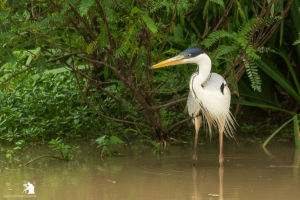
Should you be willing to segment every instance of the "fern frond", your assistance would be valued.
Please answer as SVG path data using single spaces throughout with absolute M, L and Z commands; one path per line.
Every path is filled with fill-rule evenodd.
M 267 21 L 266 19 L 266 22 L 265 26 L 268 26 L 272 25 L 277 21 L 283 18 L 281 16 L 277 16 L 273 18 L 274 17 L 269 16 L 271 17 L 268 17 Z
M 116 57 L 114 58 L 119 58 L 125 54 L 132 45 L 131 46 L 131 41 L 134 41 L 134 37 L 136 24 L 132 24 L 132 25 L 128 27 L 127 31 L 125 32 L 129 33 L 125 35 L 125 38 L 120 48 L 117 49 L 114 55 Z
M 238 46 L 234 45 L 229 45 L 231 46 L 225 45 L 220 45 L 217 49 L 212 52 L 211 57 L 217 60 L 217 58 L 218 60 L 221 56 L 226 55 L 230 53 L 232 53 L 238 49 Z
M 77 5 L 79 2 L 79 0 L 68 0 L 64 2 L 63 5 L 62 13 L 60 14 L 64 14 L 70 9 L 71 9 L 70 5 L 74 6 L 72 7 L 77 7 Z
M 79 0 L 68 0 L 66 1 L 74 7 L 77 7 L 77 5 L 79 2 Z
M 188 8 L 188 2 L 189 4 L 188 0 L 180 0 L 177 5 L 178 12 L 180 12 L 180 11 Z
M 87 47 L 87 53 L 90 54 L 93 52 L 95 47 L 100 39 L 100 36 L 98 36 L 96 40 L 92 41 Z
M 295 45 L 300 44 L 300 40 L 295 40 L 297 41 L 294 41 L 293 45 Z
M 224 5 L 224 4 L 223 0 L 209 0 L 212 2 L 216 4 L 218 4 L 222 6 Z
M 204 40 L 201 44 L 206 46 L 208 48 L 210 47 L 217 41 L 221 38 L 228 37 L 234 39 L 235 39 L 234 35 L 224 30 L 219 30 L 221 31 L 214 31 L 214 32 L 209 34 L 208 38 Z
M 104 31 L 103 30 L 100 34 L 100 47 L 102 47 L 102 48 L 106 46 L 108 42 L 108 33 Z
M 270 48 L 272 47 L 259 47 L 258 46 L 257 51 L 262 54 L 264 53 L 273 52 L 275 51 Z
M 258 21 L 257 18 L 255 18 L 245 21 L 241 27 L 239 27 L 239 35 L 248 35 L 249 33 L 252 34 L 252 32 L 256 26 Z
M 63 10 L 62 8 L 61 14 L 65 14 L 70 8 L 71 10 L 71 8 L 67 2 L 66 1 L 63 5 Z
M 87 14 L 88 11 L 92 6 L 94 2 L 94 0 L 81 0 L 79 8 L 80 12 L 80 13 L 82 16 Z
M 247 74 L 251 82 L 251 86 L 255 92 L 255 90 L 261 92 L 261 81 L 260 77 L 258 73 L 257 67 L 251 58 L 247 58 L 249 59 L 243 59 L 243 61 L 245 65 Z
M 127 51 L 128 49 L 128 45 L 123 43 L 121 47 L 117 49 L 114 56 L 116 57 L 114 58 L 119 58 L 124 55 Z
M 248 42 L 248 38 L 239 34 L 234 33 L 233 35 L 237 36 L 236 37 L 236 39 L 235 39 L 238 44 L 244 49 L 247 47 L 246 54 L 252 57 L 252 59 L 260 59 L 260 55 L 259 57 L 256 53 L 256 50 L 252 48 L 254 47 L 252 46 L 251 42 L 248 46 L 247 45 L 249 41 Z
M 150 4 L 151 7 L 151 11 L 150 12 L 152 13 L 156 11 L 162 9 L 160 8 L 168 7 L 170 8 L 173 4 L 170 2 L 164 1 L 162 2 L 158 0 L 157 2 L 156 2 L 152 0 L 148 0 Z
M 221 10 L 224 11 L 225 9 L 225 5 L 223 0 L 209 0 L 210 2 L 220 5 Z M 208 7 L 208 4 L 205 6 Z

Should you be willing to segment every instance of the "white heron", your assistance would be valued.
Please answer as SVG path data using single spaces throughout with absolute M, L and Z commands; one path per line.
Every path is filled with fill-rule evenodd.
M 223 154 L 223 132 L 228 137 L 234 138 L 235 119 L 233 117 L 230 111 L 231 94 L 226 82 L 222 76 L 215 73 L 211 73 L 211 60 L 204 50 L 198 47 L 192 47 L 182 52 L 181 54 L 172 58 L 161 62 L 153 66 L 154 69 L 173 65 L 191 63 L 197 64 L 197 69 L 190 78 L 189 85 L 190 91 L 188 97 L 187 104 L 189 115 L 194 118 L 195 130 L 195 139 L 194 150 L 192 159 L 194 166 L 197 160 L 197 156 L 196 152 L 197 148 L 198 133 L 202 120 L 202 116 L 209 129 L 210 138 L 212 133 L 212 129 L 219 130 L 219 143 L 220 147 L 219 162 L 222 167 L 224 159 Z

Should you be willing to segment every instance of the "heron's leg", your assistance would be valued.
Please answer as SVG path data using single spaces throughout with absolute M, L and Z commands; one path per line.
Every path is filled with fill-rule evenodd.
M 196 154 L 197 148 L 198 134 L 202 119 L 202 117 L 201 116 L 197 116 L 196 118 L 195 116 L 195 137 L 194 150 L 192 159 L 193 161 L 193 166 L 195 166 L 197 160 L 197 156 Z
M 219 131 L 219 144 L 220 148 L 219 161 L 220 166 L 223 166 L 224 159 L 223 154 L 223 139 L 224 125 L 226 124 L 222 125 L 221 124 Z

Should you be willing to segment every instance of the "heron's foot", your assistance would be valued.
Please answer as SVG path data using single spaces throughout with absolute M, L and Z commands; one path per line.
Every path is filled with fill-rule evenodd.
M 219 156 L 219 162 L 220 166 L 223 166 L 224 158 L 223 156 Z

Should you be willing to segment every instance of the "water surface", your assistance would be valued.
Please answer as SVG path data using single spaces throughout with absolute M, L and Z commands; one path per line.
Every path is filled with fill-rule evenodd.
M 266 200 L 300 199 L 299 150 L 294 149 L 292 145 L 280 146 L 270 148 L 266 151 L 259 147 L 250 147 L 238 148 L 229 144 L 225 145 L 224 154 L 225 159 L 224 168 L 220 168 L 218 162 L 218 147 L 214 145 L 205 145 L 198 148 L 198 164 L 193 169 L 191 160 L 193 148 L 180 145 L 171 146 L 169 150 L 162 155 L 153 154 L 154 148 L 150 146 L 146 147 L 125 145 L 118 149 L 121 155 L 101 158 L 101 150 L 91 143 L 81 143 L 81 153 L 74 155 L 71 161 L 65 162 L 49 158 L 40 159 L 25 167 L 24 164 L 34 158 L 43 155 L 54 155 L 53 151 L 46 146 L 38 146 L 25 149 L 22 154 L 15 155 L 12 163 L 5 157 L 5 153 L 1 152 L 0 169 L 0 199 L 7 199 L 72 199 L 76 200 L 91 199 L 133 200 L 137 199 L 150 200 L 169 200 L 195 199 L 200 200 L 228 199 L 232 200 L 239 199 L 262 199 Z M 25 194 L 23 185 L 29 182 L 34 186 L 34 195 Z

